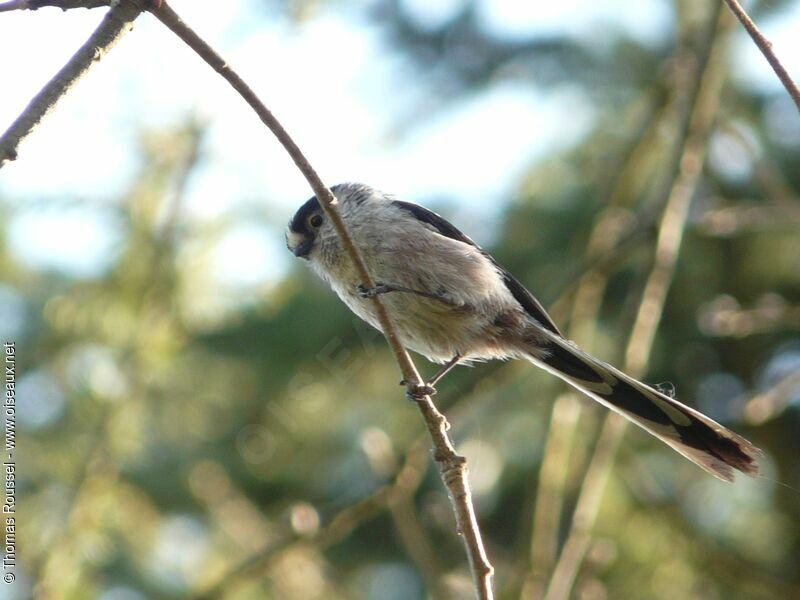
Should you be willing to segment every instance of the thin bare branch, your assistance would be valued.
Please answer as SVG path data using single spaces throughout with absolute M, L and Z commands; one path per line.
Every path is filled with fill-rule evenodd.
M 13 0 L 13 1 L 2 3 L 0 5 L 0 12 L 6 12 L 20 10 L 24 10 L 29 8 L 28 4 L 29 4 L 28 0 Z
M 800 90 L 788 73 L 772 49 L 772 44 L 761 32 L 737 0 L 725 0 L 725 2 L 733 13 L 734 13 L 769 63 L 800 111 Z
M 34 131 L 44 117 L 53 110 L 58 102 L 80 79 L 94 65 L 99 62 L 124 34 L 132 28 L 133 22 L 145 8 L 143 0 L 129 0 L 117 4 L 108 11 L 99 26 L 59 72 L 40 90 L 10 127 L 0 138 L 0 169 L 7 162 L 16 159 L 19 144 Z
M 708 137 L 713 125 L 725 74 L 719 67 L 724 55 L 722 45 L 714 43 L 729 25 L 722 12 L 716 9 L 710 22 L 712 26 L 706 37 L 705 52 L 696 69 L 690 96 L 687 134 L 680 146 L 678 171 L 674 179 L 660 225 L 654 265 L 648 277 L 626 352 L 625 371 L 636 377 L 641 376 L 647 364 L 668 291 L 674 275 L 690 204 L 701 175 L 705 159 Z M 558 561 L 545 596 L 547 600 L 567 599 L 591 539 L 591 530 L 595 521 L 607 478 L 619 444 L 628 423 L 616 415 L 610 413 L 606 418 L 580 493 L 568 537 Z
M 0 12 L 19 10 L 35 10 L 45 7 L 54 7 L 59 8 L 65 11 L 78 8 L 83 8 L 88 9 L 111 6 L 112 0 L 12 0 L 12 1 L 0 4 Z
M 294 141 L 276 118 L 251 89 L 207 43 L 185 24 L 165 1 L 150 10 L 159 20 L 199 55 L 233 87 L 251 107 L 284 147 L 309 183 L 318 200 L 333 224 L 347 253 L 352 260 L 365 287 L 374 287 L 374 282 L 359 251 L 355 246 L 338 211 L 336 198 L 324 184 Z M 455 515 L 457 528 L 464 540 L 471 570 L 479 598 L 488 599 L 493 597 L 492 586 L 493 569 L 485 552 L 473 505 L 467 478 L 466 460 L 456 452 L 447 432 L 449 426 L 445 417 L 436 407 L 429 396 L 424 396 L 417 403 L 423 415 L 435 448 L 434 457 L 439 466 L 442 479 L 448 490 Z M 391 347 L 410 392 L 424 382 L 407 352 L 400 342 L 389 315 L 378 295 L 373 298 L 381 328 Z

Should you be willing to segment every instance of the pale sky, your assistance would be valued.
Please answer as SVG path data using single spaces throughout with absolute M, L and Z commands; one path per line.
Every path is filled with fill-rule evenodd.
M 170 126 L 194 114 L 210 125 L 203 165 L 190 184 L 185 218 L 200 225 L 244 207 L 263 206 L 276 219 L 273 225 L 245 221 L 221 241 L 213 259 L 220 283 L 235 287 L 256 287 L 282 276 L 291 258 L 283 246 L 281 225 L 310 194 L 307 184 L 272 136 L 224 82 L 149 15 L 144 15 L 112 51 L 64 100 L 20 149 L 19 159 L 0 170 L 0 201 L 13 200 L 19 209 L 10 223 L 9 242 L 17 258 L 31 268 L 56 268 L 74 276 L 92 276 L 103 270 L 118 238 L 117 226 L 103 207 L 128 186 L 136 170 L 136 137 L 141 126 Z M 380 31 L 357 17 L 350 3 L 319 4 L 309 19 L 297 25 L 264 13 L 268 5 L 250 0 L 209 3 L 175 0 L 170 4 L 238 70 L 290 131 L 327 183 L 361 180 L 415 202 L 435 197 L 455 198 L 473 212 L 492 216 L 508 187 L 536 157 L 579 140 L 592 124 L 593 108 L 569 87 L 545 93 L 510 84 L 496 86 L 450 107 L 403 136 L 392 131 L 397 119 L 422 101 L 410 66 L 381 41 Z M 0 127 L 5 129 L 46 80 L 56 72 L 101 20 L 103 11 L 41 9 L 34 12 L 0 14 L 0 49 L 5 58 L 0 65 Z M 494 34 L 510 36 L 567 31 L 593 41 L 592 31 L 620 31 L 650 45 L 662 42 L 673 17 L 669 0 L 563 1 L 558 3 L 479 0 L 476 9 Z M 791 73 L 800 73 L 800 48 L 797 44 L 800 4 L 795 1 L 789 14 L 762 25 Z M 737 44 L 735 76 L 764 89 L 777 89 L 779 84 L 761 55 L 742 34 Z M 405 0 L 404 5 L 419 23 L 436 26 L 461 6 L 462 0 Z M 479 241 L 490 239 L 490 231 L 469 231 Z

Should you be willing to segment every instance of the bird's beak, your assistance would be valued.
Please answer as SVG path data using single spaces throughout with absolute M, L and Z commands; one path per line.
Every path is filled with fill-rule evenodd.
M 300 233 L 288 231 L 286 237 L 287 247 L 296 257 L 308 260 L 308 256 L 313 245 L 313 238 L 310 238 Z

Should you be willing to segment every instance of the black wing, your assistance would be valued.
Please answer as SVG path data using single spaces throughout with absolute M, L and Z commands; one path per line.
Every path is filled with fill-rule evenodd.
M 395 200 L 392 204 L 413 214 L 416 219 L 433 227 L 443 236 L 463 242 L 478 248 L 477 244 L 448 221 L 439 215 L 417 204 L 403 201 Z
M 435 228 L 441 235 L 473 246 L 481 251 L 496 267 L 503 277 L 503 281 L 507 288 L 528 314 L 538 321 L 541 325 L 553 333 L 563 337 L 561 332 L 538 300 L 515 278 L 488 253 L 482 249 L 470 238 L 441 216 L 417 204 L 396 200 L 392 204 L 409 212 L 417 219 Z

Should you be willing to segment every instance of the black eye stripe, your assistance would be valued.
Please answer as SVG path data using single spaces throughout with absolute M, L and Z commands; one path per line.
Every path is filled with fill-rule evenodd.
M 289 225 L 289 230 L 299 233 L 307 232 L 309 225 L 309 217 L 320 210 L 320 207 L 315 197 L 312 197 L 300 207 L 292 219 Z

